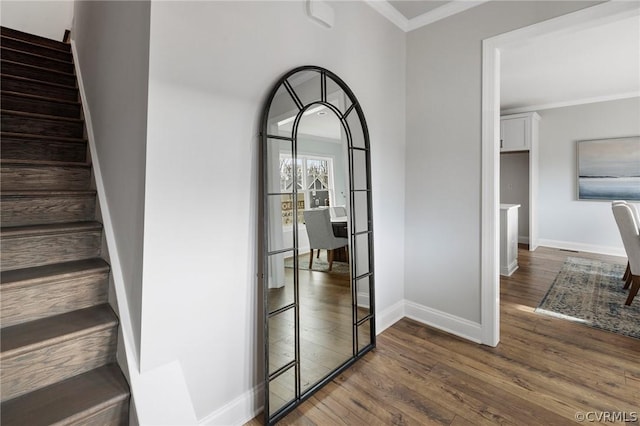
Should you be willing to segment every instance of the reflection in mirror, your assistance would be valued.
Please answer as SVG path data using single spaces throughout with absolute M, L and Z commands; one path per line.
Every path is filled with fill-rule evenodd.
M 357 234 L 355 240 L 355 263 L 356 277 L 359 277 L 369 272 L 369 234 Z
M 307 70 L 295 74 L 289 78 L 287 80 L 302 105 L 308 105 L 322 100 L 322 92 L 321 73 L 315 70 Z
M 271 332 L 269 339 L 269 374 L 277 373 L 275 372 L 295 360 L 295 324 L 294 309 L 289 309 L 285 311 L 278 313 L 269 318 L 269 328 Z
M 375 346 L 374 276 L 372 258 L 372 219 L 368 133 L 361 108 L 352 92 L 337 76 L 322 68 L 307 66 L 292 71 L 283 77 L 272 91 L 263 114 L 262 142 L 264 238 L 263 273 L 265 344 L 265 424 L 275 424 L 298 404 Z
M 371 327 L 370 320 L 364 322 L 358 326 L 358 351 L 361 351 L 369 345 L 371 344 Z
M 353 190 L 364 190 L 368 188 L 367 181 L 366 152 L 362 150 L 352 150 L 353 162 Z
M 347 147 L 339 118 L 333 111 L 323 106 L 312 106 L 313 114 L 303 114 L 298 125 L 297 134 L 298 159 L 302 162 L 303 189 L 297 193 L 305 199 L 305 214 L 308 220 L 299 223 L 299 251 L 301 267 L 299 271 L 300 315 L 300 351 L 301 391 L 306 391 L 353 356 L 352 302 L 351 297 L 347 234 L 340 235 L 339 226 L 346 227 L 350 216 L 344 194 L 348 193 L 346 158 Z M 320 211 L 324 212 L 324 221 L 309 220 Z
M 352 209 L 354 218 L 354 232 L 359 233 L 364 232 L 369 230 L 368 209 L 368 195 L 366 191 L 358 191 L 354 193 L 354 200 Z
M 268 313 L 272 313 L 286 306 L 293 304 L 295 300 L 294 287 L 294 274 L 292 269 L 293 255 L 293 251 L 274 254 L 268 257 L 269 268 L 270 274 L 268 284 Z M 285 268 L 285 265 L 290 265 L 290 268 Z
M 269 416 L 271 416 L 287 404 L 295 399 L 295 387 L 296 382 L 295 377 L 295 369 L 292 367 L 276 378 L 272 379 L 269 383 L 269 411 L 268 409 Z
M 365 140 L 362 126 L 359 117 L 353 109 L 348 115 L 346 119 L 350 130 L 352 142 L 352 147 L 365 149 Z
M 356 317 L 358 321 L 363 319 L 370 314 L 370 302 L 371 304 L 369 288 L 370 284 L 368 275 L 356 281 L 356 286 L 357 308 L 356 307 L 357 316 Z

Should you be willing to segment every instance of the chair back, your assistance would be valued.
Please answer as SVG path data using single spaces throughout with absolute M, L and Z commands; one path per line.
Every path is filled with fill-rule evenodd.
M 336 238 L 333 233 L 333 230 L 330 219 L 330 214 L 329 209 L 315 209 L 313 210 L 305 210 L 303 213 L 307 232 L 310 244 L 310 248 L 315 249 L 333 249 L 345 246 L 348 242 L 347 238 Z
M 625 200 L 614 200 L 616 201 L 612 201 L 612 206 L 617 204 L 621 204 L 628 205 L 631 209 L 635 219 L 636 224 L 640 229 L 640 212 L 637 207 L 633 204 L 629 203 Z
M 341 217 L 345 217 L 347 216 L 346 207 L 344 206 L 337 206 L 333 207 L 330 207 L 331 218 Z
M 640 233 L 633 209 L 633 207 L 625 203 L 612 203 L 612 211 L 618 227 L 628 259 L 631 272 L 634 275 L 640 275 Z

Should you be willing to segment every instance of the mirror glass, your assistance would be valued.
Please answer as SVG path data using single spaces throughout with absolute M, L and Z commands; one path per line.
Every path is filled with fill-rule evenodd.
M 305 392 L 353 356 L 352 298 L 350 286 L 350 270 L 347 255 L 349 248 L 347 231 L 350 214 L 345 202 L 348 191 L 347 140 L 343 135 L 340 119 L 332 110 L 322 105 L 311 105 L 302 115 L 297 128 L 297 156 L 302 168 L 302 189 L 297 195 L 304 199 L 304 214 L 327 213 L 327 228 L 323 228 L 320 221 L 303 221 L 298 223 L 299 270 L 298 275 L 300 302 L 300 355 L 301 391 Z M 315 240 L 327 240 L 327 248 L 321 248 Z M 337 230 L 339 226 L 343 228 L 344 233 Z M 341 244 L 343 247 L 328 248 Z M 331 235 L 324 235 L 328 229 Z M 330 255 L 333 259 L 329 267 Z
M 275 424 L 298 404 L 375 346 L 374 278 L 372 248 L 373 242 L 369 139 L 362 109 L 346 84 L 331 72 L 320 67 L 306 66 L 291 71 L 280 79 L 270 94 L 264 111 L 261 135 L 262 165 L 262 199 L 263 230 L 262 285 L 264 297 L 265 424 Z

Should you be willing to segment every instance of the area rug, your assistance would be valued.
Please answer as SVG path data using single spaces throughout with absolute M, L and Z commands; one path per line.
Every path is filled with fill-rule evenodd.
M 636 300 L 629 306 L 624 305 L 629 290 L 623 289 L 622 275 L 625 269 L 625 265 L 611 264 L 595 260 L 572 257 L 568 257 L 550 288 L 535 312 L 578 322 L 597 328 L 640 339 L 640 300 Z
M 311 270 L 315 271 L 339 274 L 350 274 L 350 268 L 348 263 L 335 261 L 333 263 L 331 272 L 329 269 L 329 265 L 326 256 L 326 250 L 322 250 L 319 258 L 316 257 L 316 253 L 314 251 L 314 258 Z M 304 270 L 309 270 L 309 253 L 300 255 L 299 260 L 299 269 Z M 293 268 L 293 258 L 287 258 L 285 261 L 285 267 L 289 268 Z

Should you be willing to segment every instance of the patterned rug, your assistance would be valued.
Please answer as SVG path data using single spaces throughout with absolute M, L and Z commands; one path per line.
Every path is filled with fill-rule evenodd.
M 311 270 L 315 271 L 339 274 L 350 274 L 350 268 L 348 263 L 335 261 L 333 263 L 331 272 L 329 269 L 329 265 L 326 256 L 326 250 L 322 250 L 321 253 L 320 258 L 317 258 L 314 251 L 314 258 Z M 306 253 L 299 256 L 299 266 L 300 270 L 309 270 L 309 254 Z M 285 261 L 285 267 L 289 268 L 293 268 L 293 259 L 288 257 Z
M 622 275 L 625 269 L 625 265 L 611 264 L 595 260 L 580 258 L 568 257 L 550 288 L 535 312 L 578 322 L 597 328 L 640 339 L 640 300 L 636 299 L 629 307 L 624 305 L 629 291 L 623 289 Z

